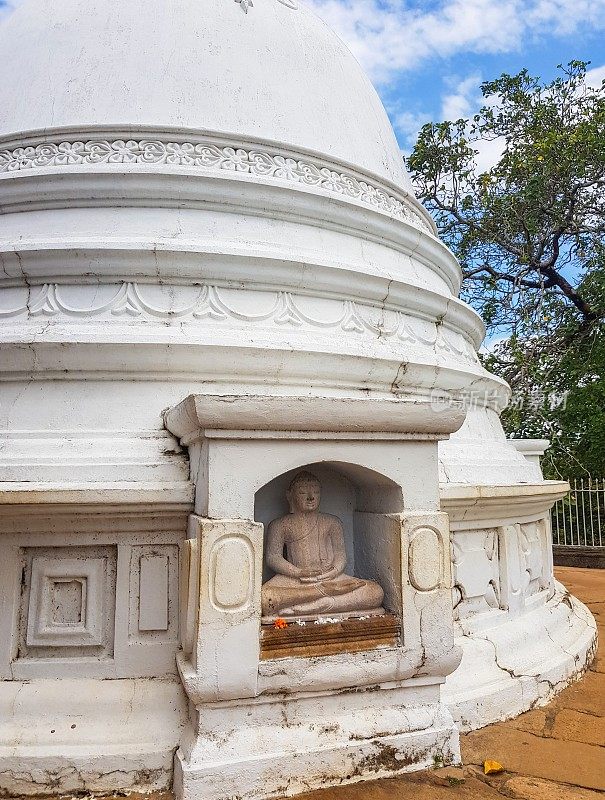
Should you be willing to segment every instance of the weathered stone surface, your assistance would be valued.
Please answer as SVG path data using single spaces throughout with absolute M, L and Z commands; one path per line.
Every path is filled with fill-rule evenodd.
M 571 778 L 579 786 L 596 789 L 605 789 L 605 778 L 603 772 L 603 748 L 572 741 L 563 741 L 535 736 L 520 730 L 491 726 L 483 730 L 467 734 L 461 742 L 464 763 L 481 764 L 486 757 L 495 757 L 506 766 L 507 771 L 525 774 L 534 774 L 538 777 L 560 782 L 568 782 Z M 539 746 L 539 758 L 535 756 Z
M 592 716 L 593 726 L 580 727 L 576 723 L 581 712 L 568 708 L 568 702 L 577 703 L 579 692 L 589 704 L 592 697 L 596 702 L 605 689 L 603 676 L 593 668 L 592 673 L 598 680 L 582 681 L 565 690 L 549 706 L 523 714 L 518 718 L 463 737 L 463 743 L 472 737 L 480 758 L 490 756 L 504 761 L 503 751 L 514 751 L 516 744 L 523 750 L 516 765 L 505 760 L 506 771 L 502 775 L 484 776 L 480 766 L 467 765 L 463 768 L 430 769 L 424 772 L 341 787 L 336 787 L 301 795 L 301 800 L 454 800 L 570 800 L 600 800 L 603 791 L 579 786 L 578 782 L 586 779 L 586 768 L 594 770 L 593 783 L 602 777 L 602 762 L 597 755 L 602 754 L 605 738 L 599 733 L 602 717 Z M 594 739 L 592 750 L 598 758 L 582 764 L 568 758 L 562 765 L 563 780 L 558 782 L 544 775 L 552 772 L 552 761 L 548 761 L 552 746 L 558 748 L 556 756 L 571 743 L 589 738 Z M 577 571 L 564 574 L 570 590 L 585 598 L 591 607 L 595 607 L 594 597 L 600 598 L 604 575 L 595 571 L 591 573 Z M 148 800 L 174 800 L 170 794 L 152 794 Z M 465 782 L 452 785 L 447 779 L 447 775 L 462 776 Z M 514 774 L 515 766 L 526 774 Z M 442 775 L 446 775 L 446 785 L 443 784 Z M 590 752 L 590 747 L 582 752 Z
M 512 727 L 525 732 L 539 736 L 543 735 L 547 721 L 547 711 L 542 709 L 536 709 L 525 713 L 514 719 L 509 722 Z
M 465 782 L 465 770 L 461 767 L 444 767 L 433 771 L 432 778 L 433 782 L 439 785 L 453 787 L 458 787 Z
M 501 794 L 514 800 L 602 800 L 602 793 L 591 790 L 540 779 L 535 777 L 517 776 L 506 781 L 501 790 Z
M 562 708 L 555 716 L 550 732 L 553 738 L 563 740 L 571 740 L 601 746 L 605 746 L 605 717 L 602 712 L 598 711 L 599 701 L 596 699 L 594 712 L 588 713 L 582 713 L 569 708 Z M 595 693 L 603 688 L 601 684 L 587 687 L 585 691 Z

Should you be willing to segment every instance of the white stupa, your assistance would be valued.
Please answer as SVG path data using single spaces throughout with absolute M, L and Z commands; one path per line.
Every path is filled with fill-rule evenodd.
M 413 193 L 390 123 L 375 91 L 344 44 L 305 5 L 293 0 L 26 0 L 0 24 L 0 468 L 0 788 L 15 794 L 170 787 L 186 798 L 266 797 L 421 768 L 439 757 L 458 760 L 458 732 L 511 716 L 549 698 L 586 667 L 595 643 L 591 614 L 553 580 L 549 512 L 567 486 L 543 480 L 533 445 L 526 456 L 505 439 L 498 415 L 509 397 L 507 385 L 482 369 L 476 354 L 485 333 L 477 314 L 457 298 L 462 273 Z M 344 640 L 341 652 L 268 655 L 260 620 L 264 524 L 283 512 L 283 488 L 296 469 L 311 468 L 322 480 L 324 508 L 344 521 L 350 574 L 380 582 L 395 626 L 391 642 L 370 633 L 365 651 Z

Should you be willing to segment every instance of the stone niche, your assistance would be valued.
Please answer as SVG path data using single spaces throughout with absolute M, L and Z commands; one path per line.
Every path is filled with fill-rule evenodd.
M 289 484 L 298 473 L 305 471 L 317 476 L 321 484 L 321 512 L 337 517 L 343 523 L 347 556 L 346 572 L 357 577 L 378 581 L 387 594 L 384 607 L 395 613 L 401 613 L 401 598 L 393 594 L 393 587 L 401 583 L 401 563 L 399 550 L 382 551 L 383 542 L 389 538 L 388 533 L 381 534 L 380 529 L 388 529 L 393 516 L 403 513 L 403 496 L 401 487 L 379 474 L 354 464 L 336 464 L 325 462 L 305 465 L 278 476 L 257 491 L 254 501 L 254 519 L 263 524 L 265 531 L 264 544 L 266 544 L 268 523 L 288 513 L 286 494 Z M 263 583 L 274 574 L 265 563 L 263 567 Z
M 182 649 L 176 660 L 190 703 L 190 720 L 175 759 L 175 792 L 185 798 L 271 797 L 336 783 L 350 782 L 459 759 L 458 731 L 440 698 L 440 686 L 459 663 L 460 651 L 454 644 L 448 517 L 439 510 L 437 443 L 462 421 L 463 413 L 434 410 L 429 402 L 392 400 L 191 396 L 165 414 L 166 425 L 188 448 L 197 497 L 183 551 L 181 601 Z M 303 627 L 290 616 L 285 630 L 263 619 L 263 585 L 272 575 L 267 564 L 267 524 L 284 517 L 292 525 L 284 495 L 291 481 L 301 470 L 312 474 L 322 486 L 318 512 L 339 518 L 345 543 L 336 579 L 380 586 L 382 607 L 376 614 L 302 614 Z M 293 563 L 287 542 L 282 554 Z
M 320 513 L 334 518 L 342 524 L 346 554 L 345 575 L 382 590 L 383 595 L 379 611 L 354 607 L 345 613 L 327 608 L 310 614 L 315 620 L 299 614 L 287 629 L 277 630 L 263 618 L 261 641 L 261 658 L 313 655 L 328 655 L 340 652 L 357 652 L 384 645 L 396 645 L 401 639 L 401 616 L 402 612 L 400 516 L 404 510 L 402 488 L 384 476 L 358 465 L 325 462 L 304 465 L 275 478 L 256 492 L 254 519 L 264 526 L 263 554 L 263 586 L 276 575 L 267 563 L 268 528 L 271 522 L 289 515 L 289 504 L 286 496 L 291 483 L 297 476 L 308 474 L 316 477 L 321 487 Z M 333 600 L 343 602 L 343 596 Z M 322 619 L 331 620 L 322 625 Z

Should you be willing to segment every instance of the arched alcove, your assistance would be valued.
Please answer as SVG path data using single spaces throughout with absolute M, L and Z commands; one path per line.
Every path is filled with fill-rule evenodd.
M 286 493 L 293 478 L 303 470 L 314 474 L 321 483 L 321 512 L 338 517 L 343 524 L 347 557 L 346 573 L 350 575 L 378 582 L 385 592 L 385 607 L 392 612 L 401 612 L 401 589 L 400 572 L 401 566 L 400 535 L 400 515 L 403 511 L 404 501 L 401 487 L 385 476 L 361 465 L 336 461 L 325 461 L 301 465 L 274 477 L 255 493 L 255 521 L 263 523 L 265 531 L 265 552 L 268 526 L 272 521 L 289 513 Z M 273 576 L 273 572 L 267 567 L 263 556 L 263 583 Z

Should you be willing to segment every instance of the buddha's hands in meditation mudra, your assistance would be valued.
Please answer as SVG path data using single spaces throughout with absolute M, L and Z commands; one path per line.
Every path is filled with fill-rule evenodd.
M 328 612 L 344 616 L 353 616 L 359 613 L 382 613 L 383 590 L 377 583 L 345 575 L 346 555 L 343 526 L 337 517 L 319 512 L 321 487 L 318 479 L 309 472 L 301 472 L 295 476 L 287 492 L 291 513 L 270 523 L 268 530 L 266 564 L 277 574 L 262 586 L 262 603 L 263 617 L 267 620 L 279 617 L 292 618 L 311 617 Z

